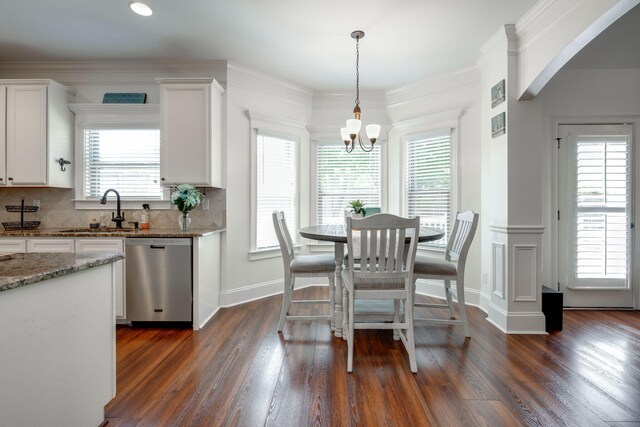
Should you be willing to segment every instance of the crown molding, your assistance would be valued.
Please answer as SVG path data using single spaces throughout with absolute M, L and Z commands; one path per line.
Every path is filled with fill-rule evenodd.
M 159 104 L 107 104 L 85 103 L 72 103 L 67 106 L 77 115 L 104 114 L 125 114 L 148 115 L 158 115 L 160 110 Z
M 454 91 L 470 89 L 480 85 L 480 73 L 478 67 L 471 67 L 437 75 L 415 83 L 395 89 L 386 92 L 386 104 L 387 108 L 392 108 L 419 101 L 423 99 Z
M 313 96 L 313 91 L 283 79 L 278 78 L 273 76 L 250 68 L 233 62 L 227 62 L 227 69 L 257 80 L 285 90 L 297 93 L 309 97 Z M 229 83 L 234 87 L 234 82 L 233 80 Z M 238 86 L 242 88 L 246 86 Z

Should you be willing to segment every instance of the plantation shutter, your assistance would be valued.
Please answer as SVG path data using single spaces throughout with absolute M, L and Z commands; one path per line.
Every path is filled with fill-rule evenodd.
M 284 138 L 258 134 L 257 139 L 257 204 L 256 249 L 263 249 L 278 246 L 278 242 L 273 225 L 272 214 L 275 210 L 284 211 L 285 219 L 291 235 L 294 240 L 297 232 L 296 197 L 296 178 L 295 141 Z
M 630 221 L 628 211 L 629 207 L 631 182 L 630 165 L 630 145 L 626 136 L 609 136 L 605 137 L 585 136 L 578 136 L 576 143 L 576 166 L 575 219 L 576 229 L 575 246 L 577 279 L 599 278 L 604 279 L 626 279 L 628 269 L 629 235 L 627 228 Z
M 160 185 L 160 134 L 159 129 L 85 129 L 84 134 L 84 150 L 85 172 L 84 183 L 85 199 L 99 199 L 108 188 L 116 188 L 123 199 L 154 200 L 162 200 L 164 191 Z
M 343 145 L 333 144 L 319 144 L 317 151 L 317 178 L 318 216 L 317 221 L 319 225 L 344 224 L 344 211 L 349 208 L 349 202 L 358 199 L 364 201 L 365 207 L 381 207 L 381 175 L 380 146 L 375 146 L 372 152 L 365 152 L 357 148 L 352 153 L 347 153 Z
M 427 243 L 427 245 L 441 247 L 445 247 L 450 231 L 451 193 L 451 137 L 449 132 L 435 137 L 411 139 L 407 141 L 406 160 L 406 183 L 407 213 L 408 217 L 420 216 L 421 225 L 440 229 L 445 232 L 445 237 L 439 241 Z

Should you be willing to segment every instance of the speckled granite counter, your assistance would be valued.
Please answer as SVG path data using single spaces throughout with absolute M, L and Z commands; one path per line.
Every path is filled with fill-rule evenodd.
M 129 228 L 118 229 L 112 228 L 91 230 L 87 228 L 76 228 L 46 228 L 30 230 L 20 230 L 0 232 L 0 237 L 146 237 L 163 238 L 200 237 L 215 233 L 223 232 L 226 229 L 200 228 L 191 228 L 185 232 L 178 228 L 154 228 L 143 230 L 136 230 Z
M 117 261 L 124 258 L 124 253 L 83 253 L 79 254 L 69 253 L 17 253 L 12 259 L 0 261 L 0 292 L 5 291 L 52 278 L 66 275 Z

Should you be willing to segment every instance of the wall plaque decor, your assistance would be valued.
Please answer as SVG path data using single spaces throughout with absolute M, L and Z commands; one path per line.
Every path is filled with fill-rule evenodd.
M 505 134 L 506 129 L 505 128 L 505 111 L 491 118 L 491 126 L 492 138 Z
M 103 97 L 103 104 L 108 104 L 112 103 L 119 104 L 144 104 L 146 101 L 147 93 L 105 93 Z
M 498 83 L 491 88 L 491 106 L 492 108 L 506 100 L 505 99 L 505 80 L 503 79 Z

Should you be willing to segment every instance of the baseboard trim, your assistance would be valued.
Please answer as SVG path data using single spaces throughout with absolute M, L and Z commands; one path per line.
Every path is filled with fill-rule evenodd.
M 487 321 L 506 334 L 526 334 L 547 335 L 545 328 L 545 318 L 543 313 L 539 312 L 528 312 L 508 313 L 501 308 L 494 304 L 490 303 Z
M 418 279 L 416 282 L 416 294 L 442 299 L 445 299 L 444 287 L 441 281 L 437 281 Z M 465 305 L 480 307 L 480 298 L 481 294 L 479 290 L 467 288 L 465 286 Z M 451 286 L 453 286 L 455 291 L 455 283 Z
M 220 292 L 220 303 L 221 307 L 230 307 L 269 297 L 283 293 L 284 283 L 284 279 L 276 279 L 278 280 L 268 281 L 234 289 Z M 318 278 L 297 278 L 295 289 L 300 289 L 312 286 L 328 286 L 328 284 L 317 283 Z
M 194 326 L 194 330 L 198 330 L 202 329 L 213 317 L 220 309 L 221 307 L 219 306 L 200 324 L 197 329 Z

